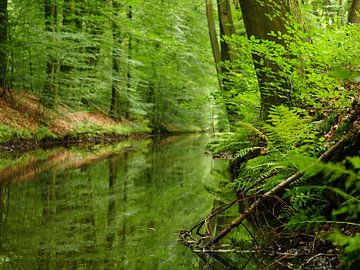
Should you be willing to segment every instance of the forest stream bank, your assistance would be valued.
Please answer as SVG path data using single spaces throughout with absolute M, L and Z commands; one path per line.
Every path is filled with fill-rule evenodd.
M 0 98 L 0 151 L 26 151 L 31 150 L 37 147 L 42 147 L 46 148 L 54 146 L 95 143 L 109 143 L 119 141 L 130 138 L 139 138 L 150 136 L 151 131 L 146 121 L 131 121 L 124 119 L 119 120 L 111 118 L 104 112 L 97 110 L 74 109 L 64 104 L 58 105 L 53 108 L 48 108 L 40 104 L 38 97 L 30 93 L 21 93 L 13 92 L 12 95 L 5 98 Z

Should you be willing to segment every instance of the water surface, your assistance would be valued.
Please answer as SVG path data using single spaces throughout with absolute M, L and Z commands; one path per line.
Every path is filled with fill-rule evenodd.
M 118 146 L 97 147 L 96 149 L 64 149 L 44 150 L 20 156 L 9 155 L 0 157 L 0 269 L 173 269 L 199 269 L 199 259 L 188 249 L 178 243 L 176 239 L 179 230 L 190 226 L 210 211 L 213 205 L 213 198 L 206 190 L 206 186 L 213 184 L 211 174 L 212 162 L 211 157 L 205 154 L 205 146 L 208 136 L 181 136 L 131 142 Z

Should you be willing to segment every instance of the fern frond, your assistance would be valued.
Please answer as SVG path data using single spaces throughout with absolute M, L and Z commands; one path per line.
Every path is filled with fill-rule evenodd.
M 284 106 L 278 106 L 271 109 L 268 122 L 270 124 L 265 124 L 264 127 L 265 132 L 272 146 L 282 151 L 297 149 L 301 152 L 307 153 L 316 151 L 319 145 L 318 132 L 312 122 L 297 109 L 290 109 Z

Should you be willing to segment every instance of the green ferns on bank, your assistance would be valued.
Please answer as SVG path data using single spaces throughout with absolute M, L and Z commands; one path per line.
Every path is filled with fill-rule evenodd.
M 312 123 L 310 118 L 304 112 L 297 108 L 291 109 L 284 106 L 272 107 L 268 122 L 268 123 L 263 126 L 269 140 L 275 148 L 282 152 L 297 149 L 298 151 L 312 155 L 316 154 L 317 150 L 320 146 L 321 141 L 318 137 L 318 132 L 314 124 Z
M 316 230 L 325 226 L 331 226 L 331 228 L 349 228 L 360 227 L 360 157 L 350 157 L 341 162 L 321 162 L 316 159 L 321 153 L 325 151 L 323 133 L 313 119 L 305 114 L 303 110 L 281 106 L 272 108 L 268 121 L 259 128 L 255 128 L 244 124 L 233 133 L 218 137 L 209 147 L 213 152 L 219 154 L 222 150 L 232 154 L 232 169 L 234 180 L 228 187 L 248 198 L 260 196 L 298 171 L 303 171 L 305 175 L 288 187 L 281 195 L 282 205 L 277 215 L 277 219 L 288 229 Z M 354 257 L 355 252 L 360 252 L 355 246 L 360 246 L 360 237 L 350 237 L 337 231 L 328 230 L 326 237 L 334 241 L 340 246 L 344 248 L 344 260 L 348 266 L 358 263 L 358 257 Z
M 50 131 L 46 127 L 42 127 L 34 131 L 33 131 L 29 129 L 22 129 L 24 128 L 19 129 L 15 128 L 2 124 L 0 124 L 0 143 L 13 142 L 23 140 L 32 140 L 39 141 L 55 139 L 57 138 L 57 135 L 56 135 Z

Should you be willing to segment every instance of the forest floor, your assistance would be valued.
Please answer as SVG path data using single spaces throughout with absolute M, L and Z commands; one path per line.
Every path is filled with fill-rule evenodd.
M 145 123 L 135 123 L 125 120 L 117 121 L 107 116 L 104 112 L 96 111 L 76 110 L 64 104 L 59 104 L 53 109 L 45 107 L 39 102 L 39 98 L 34 94 L 22 92 L 20 93 L 13 91 L 11 95 L 4 98 L 0 98 L 0 151 L 11 151 L 15 149 L 29 149 L 34 148 L 40 145 L 55 144 L 70 142 L 89 142 L 112 141 L 134 136 L 149 134 L 150 130 Z

